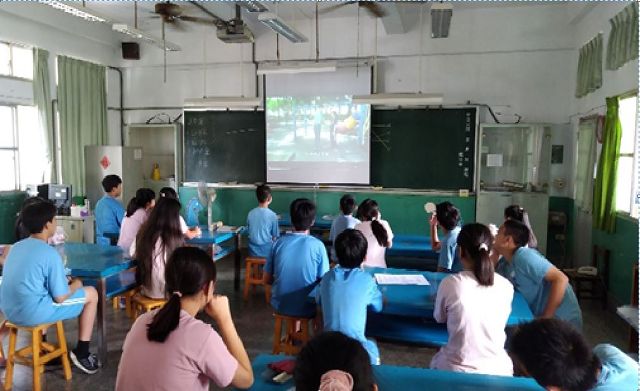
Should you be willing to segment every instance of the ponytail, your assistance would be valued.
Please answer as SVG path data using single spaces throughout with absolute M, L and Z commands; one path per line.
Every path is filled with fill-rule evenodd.
M 357 218 L 362 221 L 371 221 L 371 225 L 372 231 L 379 245 L 383 247 L 388 247 L 388 232 L 379 220 L 380 214 L 378 204 L 375 200 L 369 199 L 365 199 L 358 207 L 356 214 Z
M 490 254 L 492 247 L 493 237 L 488 227 L 482 224 L 476 223 L 472 223 L 462 227 L 457 239 L 457 244 L 460 248 L 464 258 L 473 264 L 473 272 L 476 279 L 481 286 L 492 286 L 494 282 L 494 265 L 490 258 Z
M 133 197 L 129 202 L 126 209 L 126 217 L 130 217 L 139 209 L 138 202 L 136 198 L 137 197 Z
M 181 307 L 181 297 L 186 296 L 194 296 L 204 289 L 208 289 L 208 284 L 216 281 L 216 267 L 205 251 L 194 247 L 179 247 L 173 252 L 166 265 L 165 272 L 165 291 L 170 300 L 155 314 L 152 321 L 147 327 L 147 336 L 148 340 L 162 343 L 168 338 L 169 334 L 179 326 Z
M 139 208 L 144 208 L 151 202 L 155 199 L 155 192 L 148 188 L 141 188 L 136 191 L 136 196 L 131 199 L 127 206 L 126 217 L 131 217 Z
M 477 256 L 473 259 L 474 268 L 473 272 L 480 285 L 485 286 L 492 286 L 494 282 L 494 266 L 490 259 L 490 251 L 486 246 L 480 245 L 482 246 L 478 249 Z
M 372 231 L 379 245 L 383 247 L 388 247 L 388 233 L 384 226 L 377 220 L 372 220 L 371 225 Z
M 180 297 L 173 293 L 170 298 L 163 307 L 160 308 L 149 325 L 147 331 L 147 338 L 151 341 L 163 343 L 168 337 L 170 333 L 178 327 L 180 315 L 181 307 Z

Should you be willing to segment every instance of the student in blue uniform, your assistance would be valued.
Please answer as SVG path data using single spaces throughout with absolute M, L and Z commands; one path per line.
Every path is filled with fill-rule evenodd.
M 525 225 L 515 220 L 506 220 L 500 228 L 495 240 L 494 247 L 503 258 L 513 266 L 513 282 L 516 290 L 520 292 L 527 302 L 531 310 L 536 317 L 547 318 L 556 317 L 569 322 L 581 331 L 582 327 L 582 317 L 580 308 L 576 297 L 566 275 L 556 268 L 543 256 L 537 250 L 525 247 L 529 240 L 530 229 Z
M 97 308 L 98 297 L 96 289 L 90 286 L 85 288 L 79 279 L 68 280 L 65 274 L 63 262 L 58 252 L 46 243 L 56 230 L 56 207 L 50 202 L 44 200 L 25 207 L 21 212 L 21 224 L 31 235 L 13 245 L 3 267 L 3 281 L 0 287 L 0 308 L 8 320 L 17 325 L 31 326 L 79 317 L 78 346 L 69 352 L 71 360 L 77 367 L 86 373 L 93 374 L 98 370 L 98 362 L 96 356 L 89 353 L 89 345 Z
M 119 235 L 121 225 L 126 212 L 122 204 L 117 198 L 122 192 L 122 181 L 120 177 L 116 175 L 108 175 L 103 178 L 102 183 L 103 188 L 106 194 L 97 202 L 94 211 L 96 227 L 96 243 L 109 245 L 112 241 L 103 234 L 110 234 Z
M 463 270 L 463 267 L 458 254 L 456 240 L 461 229 L 459 225 L 460 221 L 460 216 L 459 211 L 451 202 L 443 202 L 436 205 L 436 212 L 432 216 L 430 220 L 431 241 L 432 249 L 439 252 L 437 272 L 452 272 L 456 273 Z M 441 242 L 438 237 L 438 225 L 442 229 L 444 236 Z
M 332 244 L 331 249 L 331 262 L 337 262 L 335 250 L 335 241 L 339 234 L 343 232 L 346 229 L 353 229 L 361 221 L 351 215 L 355 211 L 356 205 L 355 198 L 349 194 L 344 194 L 340 200 L 340 206 L 341 214 L 333 222 L 330 231 L 329 239 Z
M 638 390 L 638 375 L 639 367 L 637 362 L 615 347 L 608 344 L 599 344 L 592 351 L 584 338 L 576 329 L 566 322 L 556 319 L 539 319 L 518 327 L 510 343 L 510 351 L 515 365 L 524 375 L 532 377 L 548 391 L 607 391 Z
M 258 202 L 258 206 L 250 211 L 247 217 L 247 224 L 249 236 L 249 255 L 254 257 L 267 258 L 271 251 L 272 246 L 274 242 L 279 236 L 278 216 L 268 207 L 272 201 L 271 190 L 269 186 L 263 184 L 256 188 L 256 195 Z
M 346 335 L 359 341 L 369 353 L 371 364 L 376 365 L 380 364 L 380 357 L 376 342 L 365 338 L 365 330 L 368 307 L 377 312 L 382 310 L 383 302 L 381 293 L 373 277 L 360 268 L 366 256 L 368 243 L 362 232 L 352 229 L 346 229 L 336 238 L 335 245 L 339 265 L 326 273 L 321 281 L 318 293 L 318 299 L 321 305 L 325 331 L 339 331 Z
M 269 285 L 273 285 L 272 289 L 271 304 L 277 313 L 290 316 L 311 318 L 315 316 L 316 307 L 312 300 L 309 300 L 309 295 L 323 276 L 330 269 L 326 250 L 322 241 L 308 234 L 310 229 L 314 222 L 316 211 L 315 205 L 309 199 L 297 199 L 292 202 L 290 209 L 291 220 L 294 227 L 294 231 L 281 236 L 275 243 L 266 262 L 264 272 L 264 282 Z

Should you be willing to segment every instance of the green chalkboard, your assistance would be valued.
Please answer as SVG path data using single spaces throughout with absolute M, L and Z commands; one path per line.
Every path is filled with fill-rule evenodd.
M 247 183 L 264 182 L 266 169 L 265 134 L 265 111 L 185 111 L 184 118 L 185 127 L 184 134 L 184 155 L 185 181 L 190 182 L 204 181 L 209 182 L 230 182 Z
M 374 110 L 372 114 L 371 141 L 371 185 L 392 188 L 448 190 L 473 189 L 474 166 L 477 108 L 438 108 L 429 109 Z

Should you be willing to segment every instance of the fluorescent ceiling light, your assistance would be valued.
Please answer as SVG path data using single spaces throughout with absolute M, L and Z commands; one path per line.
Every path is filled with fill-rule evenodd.
M 257 108 L 262 106 L 262 99 L 258 97 L 206 97 L 208 98 L 185 99 L 184 104 L 184 108 L 186 109 L 233 108 Z
M 77 8 L 71 5 L 66 4 L 58 1 L 46 0 L 40 0 L 40 3 L 48 5 L 54 8 L 77 17 L 84 19 L 88 21 L 106 23 L 104 22 L 108 22 L 108 19 L 97 14 L 93 11 L 87 9 L 81 8 Z
M 178 45 L 165 40 L 163 43 L 163 40 L 152 36 L 144 32 L 131 27 L 125 24 L 113 24 L 112 27 L 113 30 L 137 39 L 139 39 L 145 42 L 156 46 L 167 51 L 180 51 L 181 47 Z
M 352 101 L 353 104 L 387 105 L 393 106 L 419 106 L 439 104 L 443 103 L 443 95 L 435 93 L 427 94 L 403 93 L 384 93 L 382 94 L 373 94 L 369 95 L 353 96 Z
M 453 6 L 450 4 L 438 3 L 434 3 L 431 7 L 431 20 L 432 38 L 444 38 L 448 37 L 452 15 L 453 10 Z
M 288 25 L 274 14 L 269 12 L 264 12 L 259 14 L 258 20 L 270 28 L 277 33 L 281 35 L 287 39 L 292 42 L 297 43 L 307 42 L 307 38 L 302 34 L 297 31 Z
M 267 12 L 269 8 L 267 8 L 259 2 L 257 1 L 243 1 L 239 3 L 239 4 L 243 6 L 247 11 L 251 13 L 262 12 Z
M 270 63 L 262 64 L 258 64 L 257 75 L 280 74 L 312 73 L 327 72 L 335 72 L 337 69 L 337 62 L 333 61 L 328 62 L 313 62 L 291 63 L 286 63 L 277 64 Z

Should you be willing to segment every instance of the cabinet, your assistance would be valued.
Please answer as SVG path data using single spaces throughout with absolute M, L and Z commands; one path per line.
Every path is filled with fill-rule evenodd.
M 533 230 L 538 240 L 538 248 L 542 254 L 546 253 L 548 210 L 548 197 L 550 170 L 551 138 L 551 129 L 549 125 L 539 124 L 481 124 L 480 128 L 477 185 L 476 221 L 486 224 L 500 225 L 504 219 L 504 209 L 509 205 L 518 204 L 527 210 Z
M 126 146 L 142 147 L 144 151 L 142 158 L 142 166 L 144 187 L 150 188 L 158 193 L 162 187 L 177 187 L 182 179 L 182 131 L 179 123 L 173 124 L 132 124 L 127 127 L 125 142 Z M 158 164 L 161 176 L 161 180 L 151 180 L 151 174 L 155 163 Z
M 95 225 L 93 216 L 80 217 L 62 216 L 56 216 L 57 226 L 62 226 L 65 232 L 66 241 L 72 242 L 95 243 Z

